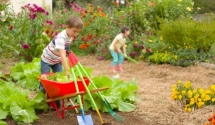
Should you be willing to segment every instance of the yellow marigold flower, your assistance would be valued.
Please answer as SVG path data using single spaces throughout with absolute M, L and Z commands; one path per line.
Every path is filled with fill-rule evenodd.
M 163 40 L 163 38 L 164 37 L 160 36 L 160 40 Z
M 145 53 L 147 51 L 144 49 L 143 48 L 142 53 Z
M 138 42 L 136 41 L 133 43 L 138 44 Z
M 197 6 L 197 10 L 200 10 L 202 8 L 198 7 Z
M 191 102 L 188 104 L 192 105 L 196 102 L 193 101 L 189 101 Z
M 179 99 L 181 100 L 182 99 L 182 95 L 179 95 L 178 98 Z
M 211 90 L 207 90 L 206 89 L 205 94 L 212 94 L 212 91 Z
M 187 107 L 186 108 L 185 106 L 184 111 L 187 111 Z
M 195 98 L 197 100 L 199 96 L 199 94 L 197 94 L 194 96 L 194 100 Z
M 201 102 L 203 100 L 200 98 L 198 98 L 198 102 Z
M 203 99 L 207 96 L 204 94 L 202 94 L 201 97 Z
M 201 102 L 197 103 L 198 108 L 201 108 L 204 104 L 204 102 Z
M 178 79 L 177 84 L 181 84 L 182 83 L 180 79 L 179 81 Z
M 187 108 L 187 111 L 190 112 L 191 112 L 191 108 Z
M 186 92 L 187 91 L 182 91 L 182 95 L 184 95 Z
M 150 42 L 152 42 L 152 40 L 147 40 Z
M 212 102 L 215 102 L 215 98 L 212 98 Z
M 197 92 L 196 88 L 194 91 L 193 89 L 193 93 L 196 93 Z
M 206 101 L 212 100 L 210 99 L 212 98 L 208 95 L 206 95 L 204 99 Z
M 188 10 L 186 11 L 191 11 L 191 8 L 189 7 L 185 8 Z
M 178 0 L 178 2 L 182 2 L 182 0 Z

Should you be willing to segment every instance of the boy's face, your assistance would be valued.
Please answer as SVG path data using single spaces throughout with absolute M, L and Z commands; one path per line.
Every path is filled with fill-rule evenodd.
M 130 33 L 130 30 L 125 30 L 125 37 L 128 37 Z
M 68 26 L 66 26 L 66 32 L 68 36 L 68 37 L 73 38 L 71 37 L 76 37 L 78 34 L 82 29 L 83 28 L 77 28 L 75 27 L 71 28 Z

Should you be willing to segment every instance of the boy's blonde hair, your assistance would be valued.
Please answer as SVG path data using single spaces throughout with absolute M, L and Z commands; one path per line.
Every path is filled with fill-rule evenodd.
M 73 28 L 73 27 L 82 29 L 84 25 L 83 26 L 83 21 L 77 16 L 72 15 L 70 16 L 69 17 L 66 21 L 66 25 L 70 26 L 69 27 L 69 28 Z

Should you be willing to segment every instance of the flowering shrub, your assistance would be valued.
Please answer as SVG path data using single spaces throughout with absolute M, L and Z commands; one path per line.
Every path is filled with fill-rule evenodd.
M 184 105 L 184 110 L 190 112 L 193 110 L 191 109 L 201 108 L 203 106 L 210 105 L 214 105 L 215 103 L 215 85 L 210 86 L 208 89 L 204 89 L 199 87 L 200 88 L 194 89 L 191 82 L 189 81 L 183 83 L 179 80 L 176 85 L 172 85 L 172 91 L 171 98 L 174 100 L 181 100 Z
M 47 43 L 50 41 L 49 39 L 44 32 L 44 28 L 45 22 L 49 24 L 50 26 L 51 21 L 47 20 L 48 19 L 48 15 L 49 13 L 42 8 L 34 4 L 32 5 L 28 4 L 22 7 L 22 12 L 19 13 L 11 25 L 13 28 L 13 29 L 10 27 L 11 30 L 10 33 L 13 37 L 9 40 L 12 41 L 17 45 L 13 45 L 16 49 L 18 54 L 26 60 L 31 61 L 34 57 L 38 57 L 41 55 L 42 51 Z

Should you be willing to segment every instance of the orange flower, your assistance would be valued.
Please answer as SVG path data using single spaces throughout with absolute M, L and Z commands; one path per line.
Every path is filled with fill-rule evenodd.
M 115 0 L 114 5 L 118 5 L 118 1 L 117 3 Z
M 87 21 L 86 23 L 85 21 L 84 26 L 88 26 L 89 25 Z
M 91 45 L 88 41 L 86 44 L 87 48 L 88 47 Z
M 148 0 L 148 5 L 152 7 L 155 7 L 156 5 L 156 3 L 149 1 Z

